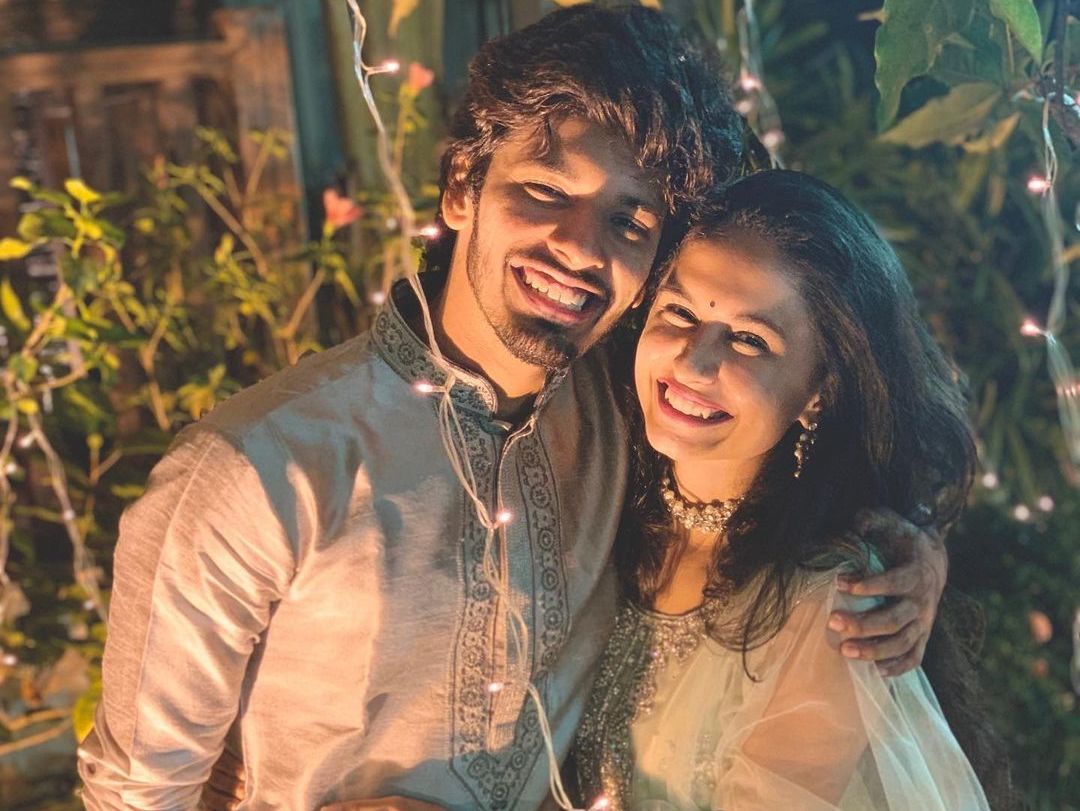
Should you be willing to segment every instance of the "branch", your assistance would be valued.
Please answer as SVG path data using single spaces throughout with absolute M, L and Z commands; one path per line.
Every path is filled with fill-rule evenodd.
M 72 721 L 70 717 L 44 731 L 0 746 L 0 759 L 13 753 L 34 747 L 49 741 L 58 737 L 68 730 L 72 725 Z

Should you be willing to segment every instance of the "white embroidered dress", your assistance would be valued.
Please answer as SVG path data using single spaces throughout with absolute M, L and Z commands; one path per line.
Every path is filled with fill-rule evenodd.
M 689 811 L 696 808 L 747 811 L 980 811 L 990 808 L 971 768 L 948 727 L 925 675 L 920 669 L 887 681 L 872 663 L 845 659 L 837 650 L 838 641 L 825 624 L 834 605 L 855 608 L 855 601 L 835 590 L 835 572 L 809 578 L 790 618 L 776 637 L 747 655 L 748 678 L 741 653 L 721 646 L 704 633 L 710 612 L 737 611 L 737 599 L 728 607 L 712 602 L 689 614 L 671 617 L 627 604 L 620 613 L 576 741 L 579 777 L 587 806 L 606 794 L 611 811 Z

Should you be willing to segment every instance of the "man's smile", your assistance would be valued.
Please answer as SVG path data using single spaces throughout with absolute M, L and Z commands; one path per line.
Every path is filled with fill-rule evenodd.
M 544 319 L 568 326 L 576 326 L 594 317 L 606 298 L 598 288 L 584 281 L 560 272 L 523 263 L 510 265 L 514 277 L 527 303 Z

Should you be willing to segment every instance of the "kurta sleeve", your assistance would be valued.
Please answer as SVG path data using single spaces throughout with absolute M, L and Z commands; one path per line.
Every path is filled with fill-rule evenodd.
M 809 811 L 848 811 L 983 811 L 989 807 L 972 769 L 943 718 L 934 695 L 921 669 L 886 682 L 873 663 L 848 659 L 839 653 L 839 637 L 827 629 L 828 614 L 834 606 L 858 611 L 866 605 L 837 591 L 831 578 L 805 594 L 782 631 L 757 658 L 762 671 L 724 732 L 725 745 L 721 747 L 713 807 L 725 811 L 762 811 L 789 807 Z
M 215 430 L 196 426 L 185 431 L 151 473 L 145 494 L 123 514 L 115 557 L 108 635 L 103 661 L 103 694 L 92 731 L 79 750 L 79 773 L 85 785 L 83 797 L 87 809 L 191 809 L 197 806 L 200 790 L 223 747 L 225 735 L 237 715 L 247 663 L 277 601 L 286 590 L 294 572 L 296 556 L 281 514 L 282 494 L 273 494 L 246 454 Z M 260 451 L 260 465 L 274 458 L 275 451 Z M 281 481 L 278 470 L 268 480 Z

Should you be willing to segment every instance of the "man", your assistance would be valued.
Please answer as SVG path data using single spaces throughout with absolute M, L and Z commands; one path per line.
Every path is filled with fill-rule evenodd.
M 182 435 L 152 474 L 146 494 L 124 516 L 117 550 L 103 693 L 94 731 L 79 751 L 88 808 L 192 809 L 227 738 L 242 757 L 246 808 L 308 809 L 393 796 L 383 807 L 408 808 L 421 801 L 453 809 L 537 809 L 549 790 L 543 726 L 527 685 L 542 699 L 557 758 L 566 754 L 613 617 L 616 580 L 608 561 L 628 471 L 624 427 L 614 406 L 603 353 L 586 351 L 647 294 L 651 272 L 673 243 L 684 208 L 740 166 L 741 133 L 716 65 L 656 12 L 634 7 L 610 12 L 590 6 L 564 10 L 479 51 L 444 161 L 441 216 L 455 237 L 430 252 L 424 281 L 443 362 L 428 348 L 420 305 L 407 285 L 399 285 L 370 332 L 283 372 L 229 400 Z M 941 586 L 931 583 L 882 614 L 848 619 L 849 633 L 880 639 L 853 653 L 880 660 L 920 654 Z M 918 562 L 891 575 L 910 579 L 936 561 L 926 537 L 912 533 Z M 441 431 L 440 390 L 448 388 L 458 421 L 453 432 Z M 491 537 L 478 516 L 480 507 L 503 521 Z M 452 466 L 445 441 L 461 456 Z

